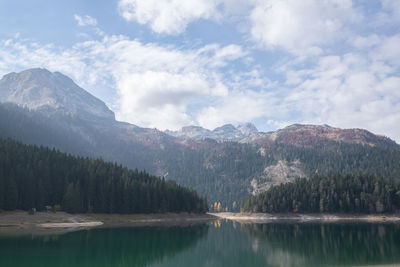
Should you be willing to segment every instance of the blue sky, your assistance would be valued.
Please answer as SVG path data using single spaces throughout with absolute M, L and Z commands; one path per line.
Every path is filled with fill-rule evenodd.
M 118 119 L 146 127 L 155 127 L 161 129 L 177 129 L 186 125 L 198 125 L 211 129 L 227 123 L 238 124 L 251 121 L 262 131 L 276 130 L 293 123 L 327 124 L 343 128 L 362 128 L 400 140 L 400 0 L 378 0 L 359 1 L 345 0 L 196 0 L 120 0 L 106 1 L 0 0 L 0 75 L 33 67 L 41 67 L 64 73 L 74 79 L 79 85 L 104 101 L 116 114 Z

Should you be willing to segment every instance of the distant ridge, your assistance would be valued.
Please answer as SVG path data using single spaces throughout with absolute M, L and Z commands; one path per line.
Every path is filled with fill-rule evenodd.
M 255 142 L 261 142 L 267 138 L 276 142 L 294 145 L 297 146 L 311 146 L 319 142 L 328 141 L 340 142 L 365 145 L 374 146 L 378 145 L 385 146 L 397 145 L 394 141 L 387 137 L 379 135 L 376 135 L 366 130 L 357 128 L 349 129 L 344 129 L 332 127 L 328 125 L 312 125 L 294 124 L 268 134 L 254 141 Z
M 208 138 L 213 139 L 219 141 L 240 141 L 253 135 L 254 134 L 258 133 L 257 128 L 251 123 L 246 123 L 236 127 L 231 124 L 226 124 L 222 126 L 218 127 L 213 130 L 209 130 L 199 126 L 186 126 L 177 131 L 171 131 L 167 130 L 164 132 L 172 136 L 184 139 L 188 139 L 203 140 Z
M 251 123 L 246 123 L 235 127 L 231 124 L 224 125 L 213 130 L 209 130 L 199 126 L 186 126 L 178 131 L 164 131 L 169 135 L 183 139 L 203 140 L 208 138 L 218 141 L 236 141 L 242 143 L 250 143 L 267 145 L 275 142 L 289 144 L 296 146 L 311 146 L 316 143 L 326 141 L 343 142 L 373 146 L 378 145 L 395 145 L 396 143 L 388 137 L 374 134 L 366 130 L 357 128 L 349 129 L 344 129 L 332 127 L 326 124 L 322 125 L 294 124 L 278 130 L 266 133 L 258 131 L 256 127 Z

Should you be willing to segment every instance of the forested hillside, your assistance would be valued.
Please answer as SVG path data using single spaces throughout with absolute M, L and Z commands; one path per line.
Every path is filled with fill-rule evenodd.
M 210 204 L 217 202 L 221 209 L 235 210 L 249 197 L 264 191 L 274 185 L 293 181 L 299 177 L 311 177 L 317 174 L 321 175 L 355 173 L 365 173 L 395 179 L 400 178 L 400 146 L 385 136 L 377 135 L 363 129 L 343 129 L 322 125 L 305 125 L 295 124 L 273 132 L 263 133 L 250 125 L 235 127 L 229 124 L 211 131 L 197 127 L 187 127 L 176 138 L 156 129 L 144 128 L 114 119 L 114 113 L 100 100 L 89 94 L 64 75 L 39 69 L 32 69 L 8 75 L 0 81 L 0 90 L 2 94 L 0 101 L 0 138 L 9 138 L 28 144 L 42 145 L 78 156 L 94 158 L 102 158 L 106 161 L 116 162 L 127 168 L 144 170 L 153 175 L 176 181 L 179 185 L 191 187 L 201 195 L 206 196 Z
M 303 146 L 288 144 L 281 142 L 271 143 L 267 145 L 231 142 L 219 142 L 210 139 L 202 140 L 186 140 L 181 143 L 168 136 L 154 134 L 150 137 L 148 129 L 118 130 L 118 124 L 107 126 L 85 121 L 75 117 L 59 116 L 46 117 L 39 112 L 31 111 L 12 104 L 0 104 L 0 137 L 11 137 L 26 143 L 47 145 L 75 155 L 88 156 L 92 158 L 101 157 L 108 161 L 113 161 L 133 169 L 144 169 L 154 175 L 164 176 L 168 180 L 174 180 L 180 185 L 194 188 L 201 195 L 206 196 L 210 204 L 220 201 L 222 209 L 232 210 L 235 201 L 237 209 L 255 190 L 252 181 L 257 181 L 258 187 L 271 184 L 271 177 L 265 170 L 270 166 L 274 166 L 280 161 L 290 162 L 299 161 L 298 168 L 308 177 L 338 173 L 364 173 L 396 179 L 400 178 L 400 150 L 398 145 L 378 145 L 374 146 L 326 140 L 322 141 L 318 140 Z M 279 181 L 288 174 L 283 172 L 279 174 Z M 295 180 L 294 176 L 287 180 Z
M 243 206 L 244 211 L 276 213 L 285 212 L 313 213 L 324 212 L 332 213 L 336 212 L 345 213 L 370 213 L 395 212 L 400 209 L 400 186 L 399 182 L 392 179 L 377 178 L 377 176 L 357 174 L 339 175 L 320 176 L 316 176 L 310 179 L 298 179 L 293 183 L 282 184 L 271 188 L 267 191 L 259 195 L 248 200 Z
M 116 164 L 106 162 L 100 159 L 91 159 L 72 156 L 58 151 L 32 145 L 27 145 L 8 139 L 0 139 L 0 209 L 9 210 L 20 209 L 27 210 L 31 208 L 42 209 L 47 205 L 59 205 L 68 212 L 122 213 L 184 212 L 207 212 L 207 200 L 199 197 L 195 191 L 178 185 L 173 181 L 167 181 L 150 175 L 146 172 L 124 168 Z
M 215 202 L 221 202 L 222 208 L 232 210 L 234 202 L 242 203 L 251 196 L 252 189 L 251 182 L 256 179 L 259 185 L 271 183 L 271 179 L 266 172 L 266 167 L 275 165 L 278 161 L 283 160 L 288 162 L 299 161 L 299 167 L 306 177 L 312 177 L 317 174 L 321 175 L 355 173 L 363 173 L 400 180 L 400 150 L 396 147 L 373 147 L 366 145 L 343 143 L 329 141 L 324 143 L 316 144 L 311 147 L 298 147 L 291 145 L 280 144 L 272 145 L 266 149 L 265 153 L 260 153 L 257 146 L 249 144 L 241 144 L 234 142 L 219 143 L 213 140 L 214 144 L 205 148 L 185 152 L 184 156 L 171 153 L 172 157 L 168 158 L 167 164 L 169 172 L 168 177 L 174 177 L 178 183 L 195 188 L 199 194 L 206 195 L 211 205 Z M 285 177 L 285 173 L 278 174 Z

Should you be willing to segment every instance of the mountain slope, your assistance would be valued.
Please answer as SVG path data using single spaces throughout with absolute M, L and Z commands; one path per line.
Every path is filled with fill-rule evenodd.
M 358 213 L 394 213 L 400 209 L 400 184 L 391 180 L 377 178 L 376 176 L 355 174 L 339 175 L 336 174 L 322 177 L 316 176 L 309 179 L 298 179 L 292 183 L 272 188 L 265 192 L 255 197 L 249 199 L 243 206 L 244 210 L 255 212 L 282 213 L 292 212 L 309 213 Z
M 4 76 L 0 81 L 0 102 L 9 102 L 26 107 L 32 110 L 43 110 L 48 112 L 52 112 L 56 111 L 60 113 L 87 118 L 96 118 L 106 120 L 114 120 L 114 113 L 100 100 L 96 98 L 77 85 L 68 77 L 58 72 L 52 73 L 45 69 L 30 69 L 17 73 L 11 73 Z
M 307 125 L 295 124 L 286 127 L 275 132 L 269 133 L 252 140 L 253 143 L 261 144 L 265 143 L 267 144 L 272 141 L 276 143 L 288 144 L 299 147 L 311 147 L 316 143 L 333 141 L 336 142 L 340 142 L 352 144 L 357 144 L 373 146 L 382 146 L 387 147 L 396 146 L 396 143 L 392 140 L 384 136 L 376 135 L 364 129 L 343 129 L 331 127 L 327 125 Z
M 218 201 L 222 202 L 223 207 L 231 208 L 234 201 L 241 202 L 253 194 L 262 192 L 274 184 L 291 181 L 300 176 L 310 177 L 316 174 L 363 172 L 389 178 L 400 179 L 400 146 L 390 139 L 359 129 L 340 129 L 322 125 L 293 125 L 271 133 L 261 133 L 250 125 L 238 126 L 226 125 L 210 131 L 200 127 L 184 127 L 184 136 L 173 136 L 154 129 L 148 129 L 115 120 L 104 107 L 104 102 L 89 99 L 90 107 L 79 104 L 94 96 L 77 92 L 76 98 L 65 97 L 55 98 L 56 104 L 39 106 L 35 103 L 45 103 L 46 94 L 42 100 L 28 97 L 9 103 L 0 103 L 0 137 L 11 137 L 26 143 L 49 146 L 77 155 L 100 157 L 106 160 L 117 162 L 131 168 L 144 169 L 152 174 L 172 179 L 183 185 L 193 187 L 201 195 L 205 195 L 211 203 Z M 14 83 L 22 84 L 17 92 L 25 92 L 24 86 L 40 93 L 43 88 L 28 83 L 22 76 L 12 75 L 21 79 L 2 79 L 0 90 L 4 99 L 7 91 L 7 102 Z M 46 72 L 38 78 L 30 77 L 34 81 L 40 79 L 42 84 L 54 84 L 55 80 Z M 55 95 L 64 92 L 60 89 L 63 85 L 45 87 Z M 103 118 L 96 110 L 103 110 Z

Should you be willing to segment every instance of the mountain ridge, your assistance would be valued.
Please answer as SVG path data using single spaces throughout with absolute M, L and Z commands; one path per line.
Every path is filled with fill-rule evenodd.
M 116 121 L 114 112 L 109 109 L 105 103 L 77 85 L 73 80 L 59 72 L 51 72 L 46 69 L 33 68 L 17 73 L 13 72 L 5 75 L 0 81 L 0 102 L 10 102 L 34 110 L 41 111 L 48 114 L 52 112 L 59 112 L 65 115 L 76 116 L 87 119 L 104 119 L 112 122 Z M 198 126 L 185 126 L 177 131 L 164 130 L 165 134 L 182 139 L 192 139 L 196 140 L 213 139 L 217 141 L 234 141 L 243 143 L 264 144 L 275 141 L 292 144 L 297 146 L 310 145 L 315 141 L 325 139 L 339 142 L 356 143 L 373 146 L 382 143 L 396 143 L 388 137 L 374 134 L 367 130 L 357 128 L 343 129 L 327 125 L 293 124 L 281 129 L 267 133 L 258 131 L 254 124 L 247 122 L 236 127 L 231 124 L 226 124 L 211 130 Z M 132 128 L 148 129 L 131 124 L 127 124 Z
M 185 134 L 193 137 L 184 138 L 154 129 L 144 128 L 129 123 L 116 121 L 114 117 L 107 115 L 109 110 L 101 100 L 94 102 L 104 116 L 100 116 L 84 105 L 84 114 L 79 113 L 80 109 L 57 109 L 57 106 L 46 108 L 29 108 L 29 99 L 20 98 L 19 103 L 6 103 L 8 98 L 2 97 L 0 102 L 0 138 L 14 138 L 22 142 L 53 147 L 72 154 L 88 157 L 99 157 L 132 168 L 144 169 L 151 174 L 174 180 L 184 186 L 189 186 L 197 190 L 200 195 L 205 195 L 210 202 L 221 201 L 225 207 L 232 207 L 232 203 L 242 201 L 254 193 L 260 193 L 271 186 L 284 182 L 291 182 L 298 176 L 310 177 L 316 173 L 321 174 L 353 172 L 366 172 L 388 178 L 400 179 L 400 146 L 389 138 L 376 135 L 366 130 L 358 129 L 343 129 L 322 125 L 305 125 L 295 124 L 273 132 L 261 133 L 249 124 L 236 126 L 226 125 L 214 129 L 216 138 L 199 138 L 200 133 L 209 135 L 211 131 L 197 126 L 183 127 Z M 66 108 L 74 107 L 74 98 L 68 97 L 59 101 Z M 28 88 L 40 91 L 44 89 L 22 82 L 20 88 L 23 92 Z M 5 87 L 3 78 L 0 82 L 0 94 L 13 86 Z M 86 94 L 76 94 L 82 98 L 75 102 L 75 106 L 86 99 Z M 248 135 L 237 142 L 232 138 Z M 53 73 L 47 77 L 59 76 Z
M 217 127 L 212 130 L 204 128 L 200 126 L 191 125 L 182 127 L 181 129 L 177 131 L 165 130 L 164 132 L 172 136 L 177 137 L 183 139 L 191 139 L 200 140 L 209 139 L 213 139 L 217 141 L 236 141 L 240 142 L 242 140 L 249 137 L 253 134 L 258 133 L 257 129 L 252 123 L 248 122 L 244 124 L 241 124 L 236 127 L 231 124 L 227 124 Z
M 251 131 L 243 130 L 242 125 L 236 127 L 231 124 L 226 124 L 211 130 L 198 126 L 184 126 L 178 131 L 164 131 L 166 134 L 183 139 L 192 139 L 196 140 L 213 139 L 217 141 L 234 141 L 242 143 L 248 143 L 266 145 L 272 142 L 277 142 L 291 144 L 297 146 L 309 146 L 318 141 L 327 140 L 338 142 L 353 143 L 372 146 L 380 144 L 393 145 L 397 144 L 395 141 L 383 135 L 375 134 L 367 130 L 359 128 L 345 128 L 333 127 L 326 124 L 321 125 L 305 124 L 293 124 L 277 130 L 268 132 L 260 132 L 252 123 L 245 123 L 249 128 L 256 129 Z

